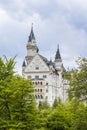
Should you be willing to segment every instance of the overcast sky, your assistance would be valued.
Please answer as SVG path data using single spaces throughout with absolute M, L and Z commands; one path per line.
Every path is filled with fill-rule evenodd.
M 21 69 L 22 63 L 27 53 L 26 48 L 27 43 L 29 34 L 31 29 L 31 25 L 33 22 L 34 26 L 34 31 L 37 43 L 38 46 L 40 51 L 39 53 L 45 56 L 49 59 L 50 59 L 50 57 L 54 60 L 55 55 L 57 47 L 57 44 L 59 44 L 62 58 L 64 65 L 66 68 L 70 67 L 70 68 L 75 66 L 75 61 L 79 56 L 86 57 L 87 57 L 87 0 L 0 0 L 0 56 L 6 55 L 8 57 L 13 57 L 17 54 L 16 62 L 17 60 L 16 69 L 21 75 Z

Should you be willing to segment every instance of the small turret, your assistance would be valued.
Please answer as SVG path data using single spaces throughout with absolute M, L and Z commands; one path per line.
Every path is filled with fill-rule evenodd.
M 22 67 L 26 67 L 26 64 L 24 59 L 22 66 Z
M 22 66 L 22 75 L 26 67 L 26 63 L 24 59 Z
M 59 48 L 59 45 L 58 45 L 55 57 L 55 61 L 62 61 Z
M 55 57 L 55 68 L 58 70 L 62 70 L 62 66 L 63 66 L 61 57 L 59 47 L 59 45 L 58 45 Z
M 49 66 L 51 68 L 53 68 L 53 63 L 51 58 L 50 57 Z

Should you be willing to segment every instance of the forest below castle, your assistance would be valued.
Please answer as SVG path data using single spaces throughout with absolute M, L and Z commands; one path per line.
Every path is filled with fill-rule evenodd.
M 40 103 L 38 107 L 37 107 L 33 93 L 34 93 L 34 87 L 32 84 L 31 80 L 27 79 L 25 79 L 14 72 L 15 64 L 15 58 L 11 58 L 9 59 L 5 56 L 2 58 L 1 56 L 0 61 L 0 130 L 87 130 L 87 58 L 78 58 L 77 63 L 78 67 L 75 69 L 71 71 L 67 71 L 63 73 L 63 75 L 69 82 L 70 86 L 68 90 L 67 91 L 68 95 L 68 99 L 64 104 L 59 98 L 54 100 L 53 106 L 50 106 L 46 99 L 45 101 Z

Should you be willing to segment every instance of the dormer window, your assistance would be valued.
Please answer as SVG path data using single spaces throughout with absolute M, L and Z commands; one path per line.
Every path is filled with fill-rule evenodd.
M 39 70 L 39 67 L 37 66 L 34 68 L 37 70 Z

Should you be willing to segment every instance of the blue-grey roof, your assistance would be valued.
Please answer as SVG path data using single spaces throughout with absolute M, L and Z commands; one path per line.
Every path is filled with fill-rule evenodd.
M 55 64 L 51 59 L 50 61 L 45 57 L 39 54 L 39 55 L 48 66 L 51 65 L 55 68 Z
M 49 64 L 49 60 L 43 56 L 39 54 L 39 55 L 47 65 Z
M 22 66 L 22 67 L 26 67 L 26 64 L 24 60 Z
M 55 59 L 61 59 L 60 51 L 59 48 L 59 44 L 57 50 L 55 57 Z
M 35 38 L 33 30 L 33 25 L 31 28 L 31 32 L 30 33 L 28 42 L 36 41 L 35 40 Z
M 50 65 L 54 66 L 54 62 L 50 59 L 49 63 L 47 64 Z

